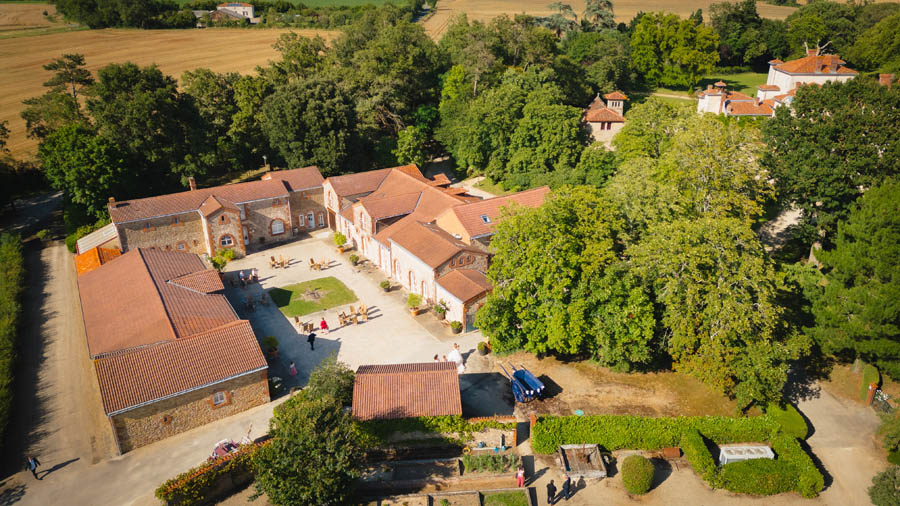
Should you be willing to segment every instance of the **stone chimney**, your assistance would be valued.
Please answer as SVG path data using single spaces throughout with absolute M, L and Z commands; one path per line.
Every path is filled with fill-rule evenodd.
M 196 182 L 194 177 L 190 176 L 188 179 L 190 191 L 194 191 L 197 190 Z
M 817 48 L 813 48 L 815 49 L 807 49 L 807 56 L 809 57 L 814 56 L 818 56 L 819 49 Z
M 838 69 L 838 63 L 839 57 L 835 55 L 830 55 L 828 62 L 828 69 L 830 74 L 836 74 Z
M 109 197 L 108 201 L 109 205 L 111 205 L 115 204 L 116 201 L 114 197 Z
M 886 86 L 891 87 L 895 76 L 895 74 L 879 74 L 879 84 Z

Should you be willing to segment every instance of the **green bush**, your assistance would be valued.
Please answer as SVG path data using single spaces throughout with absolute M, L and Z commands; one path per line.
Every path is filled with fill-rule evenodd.
M 766 408 L 765 412 L 776 420 L 781 428 L 781 432 L 787 435 L 802 439 L 806 439 L 808 432 L 808 427 L 804 418 L 796 409 L 793 405 L 785 403 L 783 408 L 776 403 L 770 403 Z
M 178 504 L 182 506 L 201 504 L 208 502 L 207 495 L 216 488 L 220 480 L 228 475 L 239 479 L 244 476 L 252 476 L 254 472 L 252 462 L 253 454 L 265 443 L 243 446 L 236 452 L 191 469 L 167 481 L 156 489 L 155 496 L 166 504 Z
M 794 467 L 798 476 L 795 490 L 803 496 L 808 498 L 815 497 L 824 487 L 824 477 L 816 466 L 812 459 L 802 446 L 798 439 L 784 434 L 780 434 L 770 439 L 770 444 L 776 455 L 777 462 Z
M 625 458 L 622 467 L 622 481 L 624 486 L 629 493 L 637 495 L 641 495 L 647 493 L 652 485 L 654 474 L 654 466 L 652 462 L 643 456 L 636 455 L 632 455 Z
M 894 506 L 900 503 L 900 467 L 896 466 L 890 466 L 884 471 L 872 478 L 872 485 L 868 490 L 871 501 L 874 506 Z
M 0 278 L 0 434 L 4 433 L 9 419 L 13 394 L 13 385 L 18 329 L 21 313 L 21 297 L 25 287 L 25 270 L 23 252 L 20 237 L 15 234 L 3 233 L 0 237 L 0 270 L 3 274 Z
M 502 473 L 514 470 L 518 463 L 518 456 L 511 454 L 504 455 L 494 454 L 489 454 L 485 455 L 464 455 L 461 460 L 463 465 L 464 473 L 477 473 L 481 472 Z
M 383 445 L 389 436 L 398 433 L 431 433 L 435 434 L 448 433 L 458 433 L 462 439 L 469 439 L 472 433 L 481 431 L 487 428 L 492 428 L 504 430 L 513 430 L 517 427 L 515 422 L 507 423 L 489 419 L 471 422 L 458 415 L 438 416 L 382 420 L 371 420 L 357 423 L 360 432 L 369 437 L 374 445 Z
M 863 369 L 862 376 L 862 382 L 860 388 L 860 400 L 866 400 L 868 396 L 868 386 L 873 383 L 880 385 L 881 379 L 879 371 L 874 365 L 866 364 Z
M 278 339 L 274 336 L 271 335 L 264 338 L 263 343 L 267 348 L 277 348 L 279 343 Z
M 791 491 L 796 489 L 797 479 L 797 473 L 793 467 L 776 460 L 766 459 L 755 459 L 725 464 L 718 472 L 718 483 L 720 487 L 732 492 L 757 495 L 772 495 Z
M 418 308 L 422 302 L 422 296 L 411 292 L 408 296 L 407 305 L 412 309 Z
M 610 451 L 627 448 L 631 449 L 656 450 L 665 447 L 677 446 L 685 430 L 694 429 L 718 444 L 752 441 L 766 441 L 780 428 L 776 420 L 768 415 L 740 418 L 717 416 L 691 417 L 646 417 L 626 415 L 598 415 L 590 416 L 541 417 L 532 432 L 532 447 L 535 452 L 543 454 L 553 454 L 561 444 L 597 444 Z
M 102 219 L 93 224 L 84 225 L 79 227 L 73 232 L 67 235 L 65 240 L 68 250 L 72 253 L 76 253 L 77 242 L 79 239 L 100 228 L 110 223 L 109 219 Z
M 680 445 L 685 457 L 697 473 L 706 481 L 715 487 L 717 483 L 717 466 L 702 435 L 696 429 L 689 429 L 683 434 L 681 440 Z
M 449 323 L 451 328 L 454 332 L 460 332 L 462 329 L 462 323 L 458 321 L 453 321 Z
M 347 239 L 345 235 L 340 232 L 335 232 L 333 238 L 334 244 L 338 247 L 340 247 L 344 245 L 347 241 Z
M 220 257 L 227 262 L 232 261 L 235 257 L 235 253 L 234 249 L 221 249 L 216 252 L 216 256 Z

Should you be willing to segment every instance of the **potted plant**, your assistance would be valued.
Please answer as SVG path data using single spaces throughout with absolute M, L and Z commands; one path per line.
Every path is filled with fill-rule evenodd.
M 268 354 L 269 358 L 273 359 L 278 358 L 278 341 L 276 337 L 270 335 L 264 339 L 263 343 L 268 350 Z
M 419 307 L 422 302 L 422 296 L 414 293 L 410 293 L 408 297 L 407 303 L 411 311 L 414 316 L 419 314 Z
M 482 341 L 477 344 L 477 349 L 479 354 L 483 356 L 488 354 L 490 350 L 489 346 L 486 342 Z
M 355 254 L 351 254 L 349 257 L 349 259 L 352 265 L 355 266 L 358 264 L 359 260 L 359 256 Z
M 338 249 L 339 253 L 343 253 L 347 240 L 346 236 L 339 232 L 335 232 L 334 237 L 333 235 L 333 240 L 335 244 Z
M 444 320 L 446 314 L 447 308 L 447 304 L 444 300 L 440 300 L 434 307 L 434 311 L 436 316 L 438 320 Z
M 210 262 L 215 270 L 219 273 L 220 277 L 224 276 L 223 271 L 227 263 L 227 260 L 221 256 L 217 255 L 210 258 Z
M 383 290 L 386 293 L 390 291 L 391 287 L 391 283 L 387 280 L 383 280 L 380 284 L 380 286 Z
M 462 323 L 458 321 L 453 321 L 450 323 L 450 327 L 454 335 L 455 334 L 459 334 L 462 330 Z

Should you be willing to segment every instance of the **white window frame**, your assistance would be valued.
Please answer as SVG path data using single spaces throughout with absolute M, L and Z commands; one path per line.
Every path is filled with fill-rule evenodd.
M 218 406 L 227 403 L 227 397 L 225 391 L 218 391 L 213 394 L 213 405 Z
M 279 235 L 284 234 L 285 230 L 285 226 L 283 221 L 279 219 L 273 219 L 272 222 L 271 229 L 272 235 Z M 280 227 L 280 231 L 276 231 L 276 227 Z
M 230 235 L 225 235 L 220 238 L 220 246 L 222 247 L 226 247 L 233 246 L 234 244 L 234 240 L 232 236 Z M 224 244 L 227 239 L 229 242 L 228 244 Z

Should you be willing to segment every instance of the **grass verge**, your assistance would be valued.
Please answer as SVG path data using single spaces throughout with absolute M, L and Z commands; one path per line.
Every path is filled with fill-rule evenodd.
M 497 492 L 484 494 L 483 503 L 486 506 L 528 506 L 529 504 L 524 492 L 520 491 L 509 491 L 507 492 Z
M 348 288 L 340 281 L 333 277 L 325 277 L 279 288 L 270 289 L 269 295 L 273 301 L 287 317 L 300 316 L 355 302 L 358 300 L 354 292 Z

